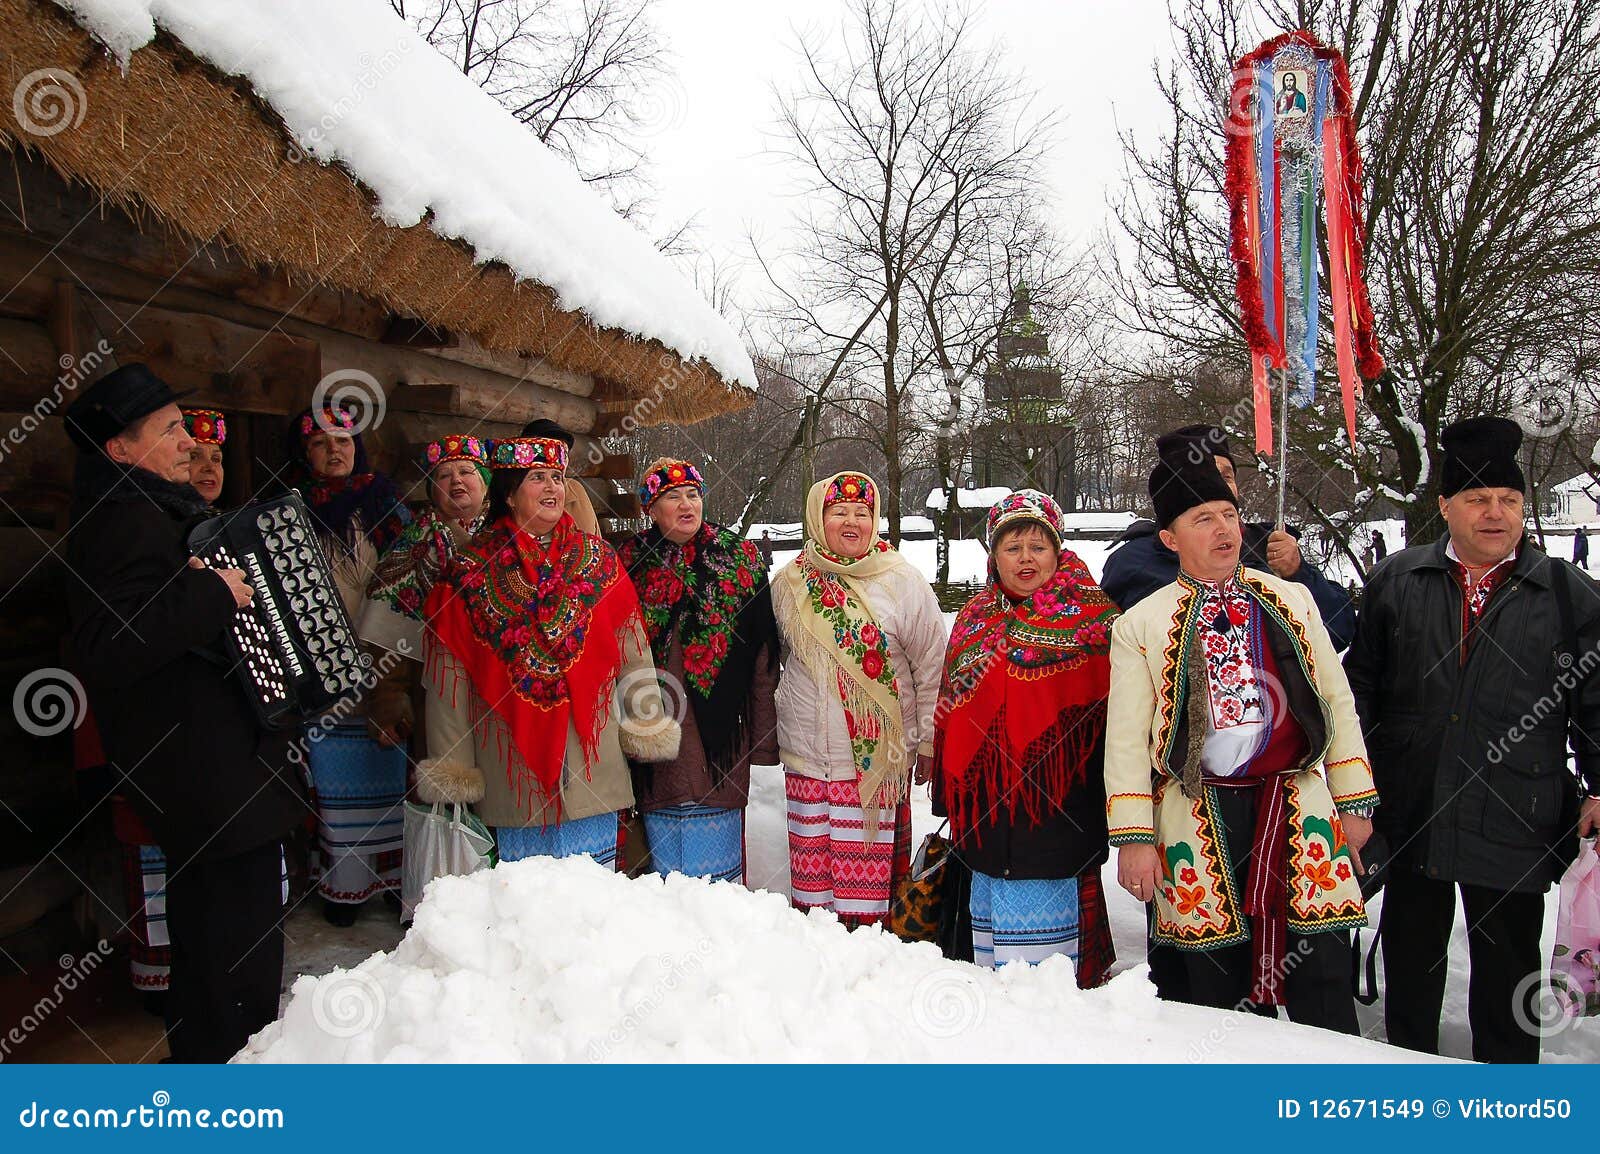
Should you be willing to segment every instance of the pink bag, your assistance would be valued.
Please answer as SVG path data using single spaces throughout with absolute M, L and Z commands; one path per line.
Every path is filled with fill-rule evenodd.
M 1568 1018 L 1600 1015 L 1600 858 L 1594 838 L 1581 841 L 1578 857 L 1561 878 L 1556 935 L 1550 967 L 1550 988 L 1561 1000 Z

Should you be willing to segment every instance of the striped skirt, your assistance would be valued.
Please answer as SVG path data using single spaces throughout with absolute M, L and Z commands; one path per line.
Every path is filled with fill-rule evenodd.
M 360 904 L 376 894 L 400 890 L 403 841 L 403 805 L 406 788 L 406 755 L 403 747 L 384 748 L 368 738 L 364 722 L 342 724 L 322 732 L 319 740 L 309 743 L 309 762 L 316 799 L 318 835 L 322 871 L 317 890 L 328 901 L 339 904 Z
M 827 781 L 786 772 L 792 903 L 796 909 L 831 909 L 849 927 L 885 922 L 894 883 L 909 873 L 911 827 L 909 801 L 898 804 L 890 822 L 884 819 L 871 845 L 865 841 L 865 820 L 856 781 Z
M 1078 878 L 1011 880 L 973 871 L 970 904 L 974 957 L 974 963 L 993 969 L 1011 962 L 1037 964 L 1056 954 L 1077 958 L 1079 951 L 1080 923 L 1079 910 L 1079 882 Z
M 605 867 L 615 870 L 618 859 L 620 828 L 618 813 L 610 812 L 547 826 L 493 827 L 499 861 L 503 863 L 538 856 L 560 858 L 581 855 L 588 855 Z
M 171 949 L 166 924 L 166 858 L 158 845 L 123 845 L 125 883 L 129 914 L 127 925 L 132 934 L 130 946 L 130 977 L 132 986 L 138 991 L 167 991 L 170 979 Z
M 697 805 L 678 805 L 642 814 L 647 836 L 652 870 L 663 876 L 671 872 L 743 884 L 745 879 L 745 811 Z

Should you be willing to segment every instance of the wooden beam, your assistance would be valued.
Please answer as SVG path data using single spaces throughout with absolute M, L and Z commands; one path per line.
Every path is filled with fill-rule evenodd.
M 596 381 L 590 376 L 557 367 L 542 359 L 486 349 L 469 335 L 460 334 L 458 345 L 437 350 L 437 355 L 442 359 L 497 372 L 521 380 L 527 380 L 555 390 L 582 397 L 593 397 L 596 387 Z
M 592 409 L 585 401 L 554 393 L 532 392 L 533 386 L 514 384 L 502 378 L 495 381 L 478 380 L 443 383 L 406 382 L 400 385 L 390 399 L 391 407 L 405 411 L 424 412 L 465 418 L 470 421 L 489 421 L 519 426 L 540 418 L 551 419 L 574 433 L 587 431 L 593 419 Z M 481 374 L 482 370 L 462 366 L 456 371 L 461 374 Z
M 431 326 L 415 318 L 394 313 L 381 339 L 381 343 L 412 348 L 439 349 L 453 347 L 459 343 L 459 337 L 448 329 Z
M 292 413 L 308 403 L 311 390 L 321 376 L 321 352 L 317 342 L 281 332 L 252 327 L 200 313 L 179 312 L 157 307 L 140 307 L 110 298 L 103 306 L 119 324 L 110 341 L 120 362 L 142 361 L 177 390 L 193 390 L 183 403 L 239 412 Z
M 63 422 L 51 415 L 41 419 L 31 408 L 27 411 L 0 411 L 0 497 L 9 508 L 0 507 L 7 518 L 16 517 L 36 528 L 65 530 L 71 495 L 72 474 L 77 451 L 67 436 Z
M 584 475 L 626 482 L 631 486 L 639 479 L 634 458 L 631 454 L 620 454 L 603 454 L 599 464 L 584 471 Z
M 21 234 L 22 204 L 26 204 L 27 235 L 68 255 L 79 254 L 110 262 L 125 270 L 154 277 L 157 283 L 200 290 L 206 294 L 293 316 L 321 325 L 378 340 L 393 311 L 379 302 L 350 293 L 291 281 L 279 272 L 249 264 L 221 244 L 201 243 L 172 231 L 156 218 L 144 217 L 136 221 L 85 186 L 65 181 L 39 157 L 15 148 L 9 155 L 16 175 L 0 184 L 0 205 L 13 210 L 0 212 L 6 230 Z
M 75 271 L 83 259 L 108 262 L 121 272 L 145 278 L 145 288 L 116 294 L 143 303 L 159 292 L 168 307 L 209 312 L 245 323 L 280 326 L 290 332 L 300 323 L 381 342 L 398 319 L 427 328 L 423 321 L 398 317 L 387 305 L 360 295 L 292 281 L 270 266 L 249 265 L 220 244 L 200 244 L 148 218 L 136 221 L 80 185 L 67 183 L 35 157 L 14 151 L 17 180 L 0 182 L 0 215 L 0 237 L 25 238 L 35 246 L 33 258 L 18 268 L 0 268 L 0 314 L 43 316 L 46 310 L 15 295 L 28 270 L 53 251 L 68 256 Z M 586 398 L 595 388 L 592 378 L 552 366 L 541 359 L 487 350 L 470 337 L 449 333 L 453 345 L 435 349 L 440 358 Z M 271 313 L 267 318 L 225 311 L 230 304 Z M 22 228 L 18 184 L 27 207 L 27 229 Z M 57 264 L 56 276 L 71 279 Z
M 624 518 L 637 518 L 643 516 L 637 494 L 633 492 L 621 493 L 611 492 L 609 486 L 596 486 L 588 486 L 599 517 Z
M 71 340 L 71 336 L 56 336 L 42 324 L 10 319 L 0 319 L 0 373 L 0 399 L 28 400 L 23 407 L 29 407 L 43 394 L 48 392 L 62 370 L 58 360 L 58 355 L 74 346 L 61 344 L 63 340 Z
M 389 443 L 393 446 L 403 445 L 402 453 L 414 455 L 429 443 L 451 433 L 468 432 L 483 439 L 516 436 L 521 425 L 496 422 L 476 422 L 430 413 L 397 412 L 391 409 L 383 424 L 383 430 L 388 433 L 393 425 L 393 436 Z
M 56 281 L 51 308 L 48 315 L 49 333 L 59 354 L 70 358 L 75 363 L 84 350 L 87 334 L 76 284 L 69 280 Z
M 477 406 L 486 410 L 493 402 L 484 398 L 518 398 L 513 410 L 551 418 L 576 432 L 588 431 L 595 411 L 587 399 L 493 371 L 445 360 L 424 350 L 406 349 L 271 313 L 230 299 L 171 284 L 86 256 L 73 257 L 70 273 L 60 255 L 34 239 L 0 227 L 0 316 L 41 318 L 50 315 L 56 298 L 56 282 L 75 273 L 105 302 L 131 306 L 119 310 L 139 338 L 142 318 L 151 308 L 214 317 L 261 332 L 313 341 L 321 350 L 321 371 L 304 379 L 298 397 L 274 411 L 287 414 L 304 407 L 321 375 L 336 370 L 361 371 L 377 379 L 391 402 L 400 384 L 448 382 L 476 386 Z M 207 383 L 207 398 L 226 410 L 234 383 L 225 379 Z M 215 365 L 216 371 L 231 372 L 234 367 L 227 360 Z M 253 403 L 266 403 L 258 392 Z

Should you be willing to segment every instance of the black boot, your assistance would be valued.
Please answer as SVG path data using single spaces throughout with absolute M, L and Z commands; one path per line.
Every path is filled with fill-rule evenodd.
M 324 897 L 322 901 L 323 916 L 330 925 L 341 928 L 347 928 L 353 926 L 357 920 L 361 907 L 357 905 L 343 904 L 334 902 Z

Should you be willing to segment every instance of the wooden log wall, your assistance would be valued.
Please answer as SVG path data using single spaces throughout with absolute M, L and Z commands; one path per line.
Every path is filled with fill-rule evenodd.
M 59 548 L 67 525 L 74 455 L 59 415 L 80 389 L 118 364 L 142 359 L 177 388 L 194 390 L 185 402 L 219 408 L 231 417 L 224 503 L 243 502 L 283 464 L 282 431 L 328 373 L 376 381 L 386 411 L 365 437 L 375 465 L 388 471 L 419 501 L 427 499 L 415 459 L 422 445 L 445 432 L 471 431 L 485 437 L 514 435 L 527 420 L 550 417 L 579 435 L 575 471 L 592 471 L 587 487 L 601 516 L 637 516 L 632 459 L 589 454 L 590 439 L 614 430 L 624 403 L 619 387 L 531 359 L 479 347 L 469 338 L 439 331 L 422 318 L 398 317 L 379 300 L 290 281 L 277 269 L 244 264 L 220 244 L 196 242 L 151 219 L 137 220 L 19 152 L 0 186 L 0 602 L 0 700 L 9 703 L 19 679 L 40 668 L 60 665 L 66 624 Z M 23 859 L 36 842 L 68 824 L 87 802 L 74 796 L 70 731 L 43 739 L 21 731 L 10 708 L 0 710 L 0 866 Z

